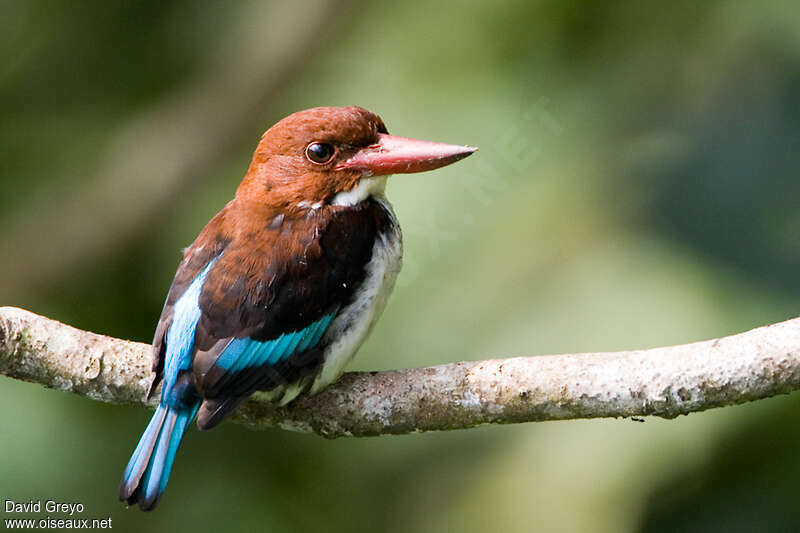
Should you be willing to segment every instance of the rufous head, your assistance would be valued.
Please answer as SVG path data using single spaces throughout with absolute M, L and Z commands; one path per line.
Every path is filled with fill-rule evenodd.
M 380 117 L 360 107 L 318 107 L 294 113 L 280 121 L 264 133 L 254 155 L 249 170 L 237 192 L 237 196 L 268 204 L 273 207 L 292 211 L 312 209 L 331 204 L 352 205 L 372 194 L 382 193 L 388 174 L 420 172 L 441 167 L 459 160 L 473 153 L 478 148 L 414 140 L 390 135 Z

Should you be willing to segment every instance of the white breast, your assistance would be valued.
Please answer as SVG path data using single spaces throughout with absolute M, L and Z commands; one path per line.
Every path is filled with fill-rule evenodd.
M 323 355 L 323 364 L 310 389 L 310 394 L 315 394 L 338 378 L 359 347 L 366 338 L 383 310 L 401 267 L 402 259 L 402 236 L 391 206 L 385 196 L 378 194 L 372 196 L 385 207 L 393 219 L 392 230 L 382 235 L 376 240 L 370 261 L 367 265 L 365 278 L 355 295 L 352 302 L 340 311 L 326 332 L 321 343 L 327 346 Z M 280 403 L 285 404 L 289 402 L 305 389 L 308 383 L 299 383 L 284 390 Z

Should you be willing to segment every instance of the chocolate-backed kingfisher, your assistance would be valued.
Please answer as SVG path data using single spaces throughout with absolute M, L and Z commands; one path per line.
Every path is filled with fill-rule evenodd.
M 389 135 L 380 117 L 359 107 L 320 107 L 291 114 L 264 133 L 234 198 L 214 217 L 185 251 L 169 291 L 154 336 L 152 348 L 154 378 L 149 395 L 162 383 L 159 404 L 124 472 L 119 491 L 120 500 L 151 510 L 163 494 L 181 438 L 194 419 L 201 430 L 216 426 L 255 391 L 264 391 L 275 403 L 286 404 L 302 393 L 314 394 L 337 379 L 381 313 L 401 266 L 402 245 L 400 228 L 384 192 L 388 175 L 437 169 L 471 155 L 477 148 L 415 140 Z

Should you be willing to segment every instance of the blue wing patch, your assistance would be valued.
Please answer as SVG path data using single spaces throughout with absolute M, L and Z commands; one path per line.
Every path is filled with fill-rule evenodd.
M 201 315 L 199 300 L 203 284 L 209 271 L 218 258 L 214 258 L 194 280 L 174 305 L 173 318 L 166 337 L 166 349 L 164 371 L 164 381 L 162 389 L 162 398 L 166 398 L 176 382 L 180 371 L 190 369 L 192 365 L 192 358 L 195 340 L 195 330 Z
M 317 345 L 317 344 L 335 316 L 335 312 L 325 316 L 301 330 L 284 334 L 275 339 L 264 341 L 256 341 L 248 337 L 238 338 L 231 341 L 216 361 L 215 365 L 231 373 L 243 370 L 250 367 L 256 367 L 264 365 L 274 365 L 289 358 L 292 354 L 302 352 Z

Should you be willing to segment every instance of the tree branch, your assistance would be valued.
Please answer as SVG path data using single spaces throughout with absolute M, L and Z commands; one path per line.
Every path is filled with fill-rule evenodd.
M 304 397 L 281 409 L 255 396 L 236 412 L 233 418 L 255 427 L 277 426 L 298 431 L 313 432 L 330 438 L 347 435 L 362 436 L 467 428 L 482 424 L 606 417 L 656 416 L 671 418 L 692 412 L 765 398 L 800 388 L 800 317 L 720 339 L 677 346 L 612 353 L 569 354 L 453 363 L 430 367 L 382 372 L 355 372 L 345 374 L 338 382 L 314 397 Z M 143 405 L 150 380 L 150 346 L 82 331 L 21 309 L 0 307 L 0 374 L 87 396 L 100 401 Z

